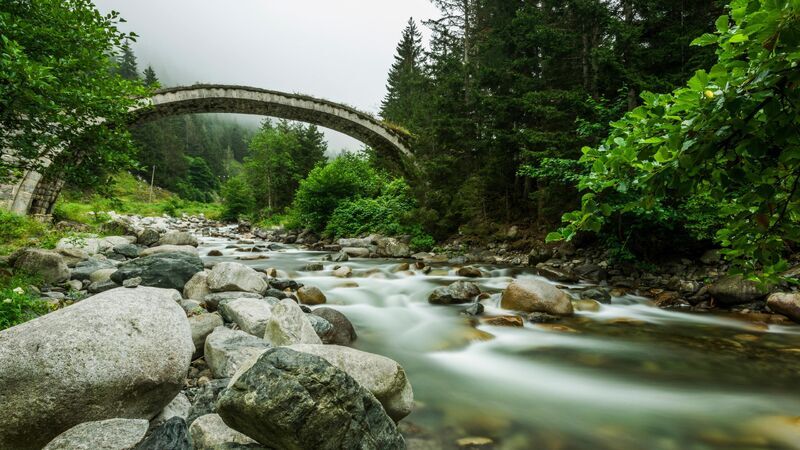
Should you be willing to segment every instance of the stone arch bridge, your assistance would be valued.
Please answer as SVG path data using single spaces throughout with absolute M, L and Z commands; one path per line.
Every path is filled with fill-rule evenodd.
M 258 115 L 309 123 L 334 130 L 350 136 L 371 147 L 382 157 L 388 158 L 398 163 L 410 179 L 418 178 L 419 170 L 408 144 L 408 137 L 372 116 L 345 105 L 313 97 L 242 86 L 216 85 L 196 85 L 185 87 L 178 87 L 159 90 L 150 98 L 142 100 L 139 107 L 132 109 L 128 124 L 133 125 L 169 116 L 196 113 L 234 113 Z M 39 172 L 29 171 L 22 176 L 15 185 L 0 185 L 0 206 L 20 214 L 50 214 L 64 182 L 56 177 L 43 177 Z

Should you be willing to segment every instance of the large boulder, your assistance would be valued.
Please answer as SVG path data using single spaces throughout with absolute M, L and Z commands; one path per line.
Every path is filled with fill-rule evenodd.
M 770 295 L 767 301 L 767 306 L 774 312 L 784 315 L 796 322 L 800 322 L 800 293 L 775 293 Z
M 240 298 L 264 298 L 261 294 L 249 292 L 235 291 L 213 293 L 205 295 L 202 302 L 209 311 L 216 311 L 218 308 L 220 303 L 226 300 Z
M 189 366 L 193 349 L 190 328 L 184 312 L 175 300 L 176 292 L 162 289 L 141 287 L 134 289 L 120 288 L 94 296 L 68 307 L 0 332 L 0 408 L 4 411 L 0 423 L 0 447 L 18 450 L 39 449 L 58 434 L 80 423 L 118 417 L 150 419 L 160 412 L 180 391 Z
M 295 344 L 322 344 L 321 340 L 317 334 L 308 318 L 296 302 L 290 299 L 284 299 L 272 308 L 272 314 L 266 326 L 264 337 L 265 340 L 274 346 L 283 346 Z
M 217 328 L 224 325 L 223 319 L 219 313 L 202 313 L 188 317 L 191 330 L 192 338 L 195 348 L 193 355 L 193 360 L 203 356 L 204 352 L 206 338 Z
M 321 357 L 334 366 L 344 371 L 370 392 L 380 401 L 388 415 L 396 422 L 410 414 L 413 406 L 413 394 L 412 387 L 403 368 L 395 361 L 386 357 L 346 347 L 331 345 L 318 345 L 296 344 L 288 348 Z
M 757 282 L 744 279 L 742 275 L 724 276 L 711 285 L 708 290 L 708 294 L 718 302 L 723 305 L 735 305 L 753 302 L 765 298 L 769 292 L 769 288 L 761 285 Z
M 313 310 L 312 314 L 323 318 L 333 326 L 332 332 L 326 334 L 322 339 L 324 344 L 332 344 L 336 345 L 349 346 L 357 337 L 354 327 L 347 317 L 342 313 L 335 309 L 327 307 L 321 307 Z
M 561 316 L 568 316 L 574 313 L 573 306 L 569 297 L 565 292 L 546 282 L 534 279 L 514 280 L 502 294 L 500 306 L 505 309 L 527 312 L 539 312 Z
M 164 253 L 139 258 L 128 261 L 119 266 L 117 271 L 111 276 L 111 280 L 118 284 L 122 284 L 125 279 L 138 277 L 142 278 L 141 285 L 171 289 L 182 291 L 186 283 L 197 273 L 203 271 L 203 262 L 198 256 L 184 253 Z
M 43 450 L 128 450 L 137 445 L 144 437 L 148 429 L 148 421 L 140 419 L 130 419 L 116 418 L 105 420 L 82 423 L 71 428 L 58 436 L 45 446 Z
M 374 237 L 370 236 L 365 238 L 343 238 L 339 239 L 337 243 L 341 247 L 369 248 L 373 245 L 374 241 Z
M 254 440 L 244 434 L 230 428 L 222 419 L 218 414 L 207 414 L 196 419 L 190 426 L 190 432 L 195 450 L 268 450 L 259 444 Z
M 380 256 L 395 258 L 406 258 L 410 257 L 411 253 L 410 247 L 406 244 L 395 238 L 390 238 L 387 237 L 378 239 L 377 244 L 377 254 Z
M 143 250 L 138 254 L 142 257 L 165 253 L 185 253 L 193 255 L 199 255 L 198 251 L 195 247 L 186 245 L 158 245 L 160 246 L 151 247 Z
M 278 300 L 269 298 L 262 299 L 244 298 L 238 298 L 222 301 L 218 307 L 224 319 L 229 322 L 236 323 L 241 330 L 258 337 L 263 337 L 265 332 L 266 326 L 272 314 L 272 308 L 274 304 L 277 304 Z
M 432 304 L 443 304 L 445 305 L 467 303 L 471 302 L 481 293 L 480 289 L 475 283 L 464 281 L 456 281 L 448 286 L 436 288 L 429 296 L 429 302 Z
M 215 265 L 209 274 L 207 280 L 209 288 L 212 292 L 239 291 L 258 293 L 265 291 L 268 287 L 266 282 L 258 272 L 251 268 L 242 264 L 231 262 L 225 262 Z
M 198 247 L 198 241 L 195 236 L 190 233 L 181 231 L 166 232 L 159 240 L 157 245 L 166 245 L 187 246 Z
M 211 293 L 207 284 L 208 272 L 204 271 L 195 274 L 185 285 L 183 291 L 183 297 L 187 299 L 191 299 L 200 301 L 204 299 L 206 295 Z
M 70 277 L 70 270 L 67 266 L 63 257 L 60 253 L 53 251 L 38 249 L 25 249 L 20 252 L 15 261 L 15 269 L 26 272 L 40 277 L 42 281 L 49 284 L 53 284 L 67 281 Z
M 137 239 L 137 244 L 145 246 L 151 246 L 157 243 L 160 238 L 160 234 L 156 229 L 152 228 L 145 228 L 138 234 Z
M 373 449 L 378 450 L 405 449 L 405 444 L 393 421 L 386 413 L 378 400 L 351 376 L 317 356 L 283 347 L 269 350 L 240 369 L 218 401 L 218 413 L 229 426 L 253 438 L 265 446 L 284 450 Z
M 264 340 L 251 335 L 242 331 L 234 331 L 223 326 L 217 328 L 206 338 L 204 351 L 205 359 L 214 378 L 230 378 L 242 364 L 254 356 L 262 353 L 271 347 L 269 343 Z
M 370 255 L 370 251 L 368 248 L 358 247 L 345 247 L 340 251 L 345 254 L 349 257 L 364 258 L 368 258 Z

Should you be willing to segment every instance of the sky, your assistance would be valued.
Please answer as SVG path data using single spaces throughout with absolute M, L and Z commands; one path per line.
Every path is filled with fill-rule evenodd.
M 347 104 L 368 112 L 377 113 L 386 91 L 385 84 L 402 31 L 411 16 L 419 22 L 439 16 L 437 9 L 427 0 L 94 0 L 100 12 L 118 11 L 127 22 L 120 27 L 125 31 L 134 31 L 140 36 L 133 45 L 141 70 L 151 64 L 164 85 L 183 85 L 196 83 L 234 84 L 309 95 Z M 326 130 L 330 149 L 335 152 L 341 149 L 355 150 L 361 147 L 360 143 L 337 132 Z

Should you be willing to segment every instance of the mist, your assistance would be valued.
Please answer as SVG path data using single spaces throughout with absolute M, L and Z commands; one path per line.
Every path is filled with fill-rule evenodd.
M 100 12 L 118 11 L 126 21 L 120 28 L 140 35 L 132 46 L 138 58 L 140 71 L 151 64 L 164 85 L 184 85 L 197 83 L 232 84 L 310 95 L 350 105 L 367 112 L 377 113 L 386 91 L 385 84 L 402 31 L 411 16 L 418 22 L 437 16 L 438 10 L 427 0 L 342 0 L 334 2 L 327 0 L 237 0 L 233 1 L 193 0 L 94 0 Z M 330 152 L 359 149 L 363 144 L 338 132 L 325 130 Z M 264 118 L 251 116 L 238 119 L 254 123 L 260 122 Z

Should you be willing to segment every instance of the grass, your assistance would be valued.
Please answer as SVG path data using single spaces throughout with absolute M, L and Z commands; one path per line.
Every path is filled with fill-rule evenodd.
M 69 220 L 84 223 L 94 224 L 108 218 L 96 216 L 96 212 L 114 211 L 123 214 L 136 214 L 144 216 L 158 216 L 165 214 L 172 216 L 204 214 L 208 219 L 215 219 L 220 217 L 222 213 L 222 205 L 217 203 L 209 204 L 184 200 L 174 194 L 159 188 L 154 188 L 151 200 L 150 189 L 148 184 L 127 173 L 121 173 L 114 177 L 113 184 L 108 195 L 102 195 L 78 191 L 64 191 L 55 206 L 54 213 L 56 220 Z
M 0 208 L 0 235 L 2 238 L 0 241 L 0 255 L 7 255 L 20 248 L 27 247 L 54 248 L 58 240 L 70 234 L 65 232 L 56 230 L 49 226 L 29 217 L 14 214 Z

